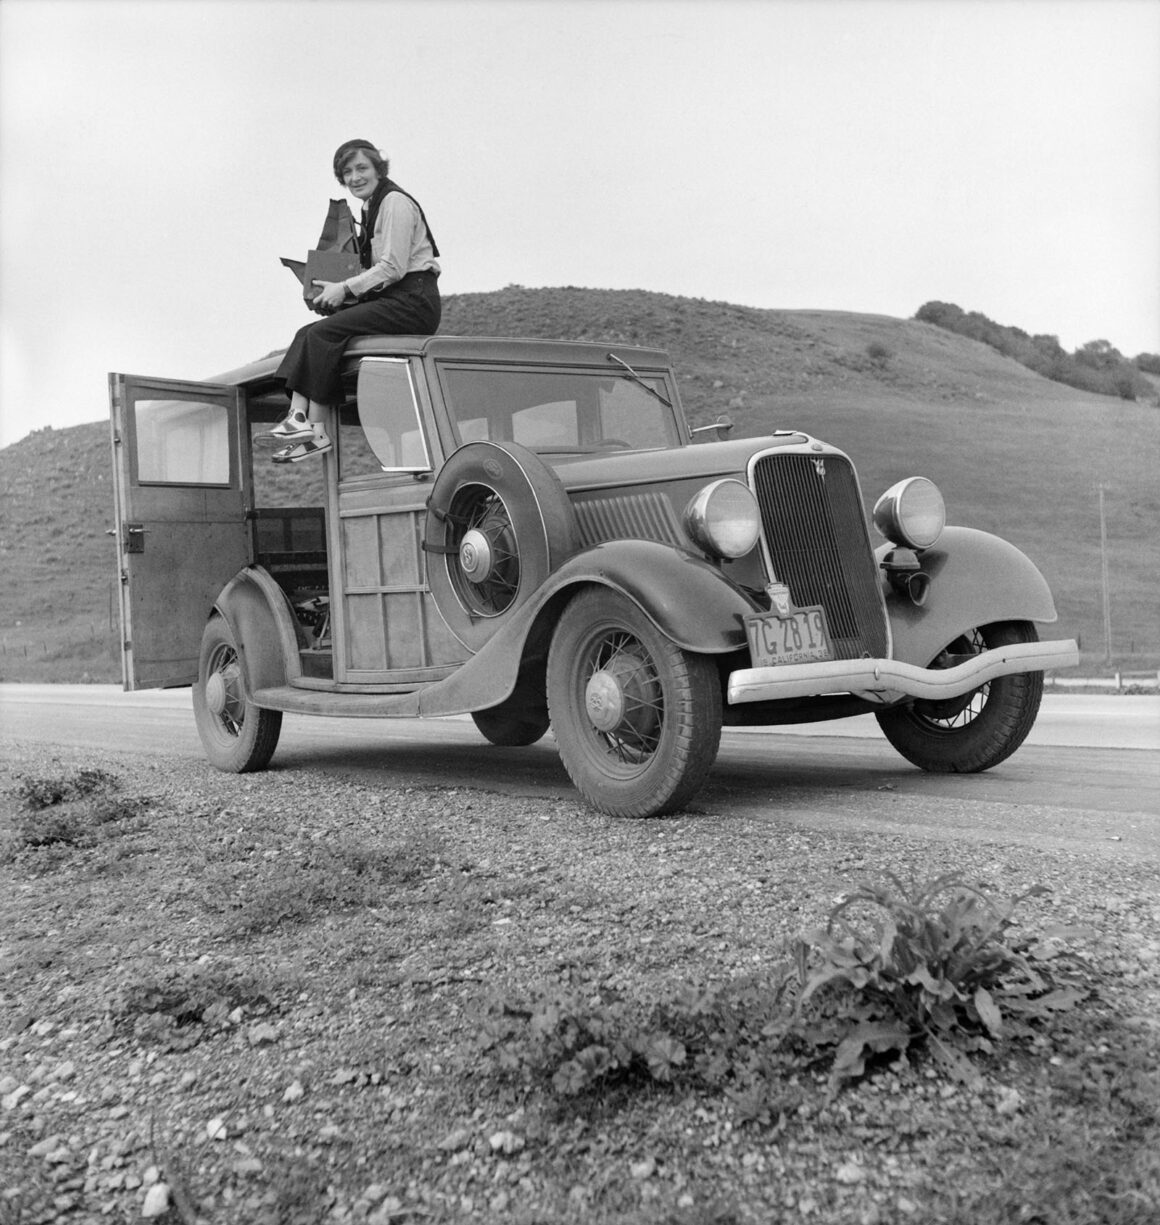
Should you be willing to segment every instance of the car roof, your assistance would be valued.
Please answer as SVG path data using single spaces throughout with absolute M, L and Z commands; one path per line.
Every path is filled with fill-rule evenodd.
M 478 362 L 496 361 L 551 365 L 598 361 L 605 363 L 610 352 L 632 365 L 647 368 L 666 367 L 671 364 L 667 353 L 657 349 L 606 342 L 569 341 L 533 338 L 389 335 L 360 337 L 349 344 L 344 354 L 345 361 L 353 365 L 361 358 L 376 356 L 422 356 L 451 361 Z M 285 351 L 276 351 L 263 358 L 204 381 L 258 388 L 263 385 L 282 381 L 273 378 Z

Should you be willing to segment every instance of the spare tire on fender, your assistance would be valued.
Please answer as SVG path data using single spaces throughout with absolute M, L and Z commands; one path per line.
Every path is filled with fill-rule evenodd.
M 437 608 L 454 635 L 472 651 L 480 648 L 575 550 L 576 531 L 573 509 L 557 476 L 536 454 L 515 442 L 469 442 L 453 453 L 440 471 L 428 500 L 424 542 L 428 582 Z

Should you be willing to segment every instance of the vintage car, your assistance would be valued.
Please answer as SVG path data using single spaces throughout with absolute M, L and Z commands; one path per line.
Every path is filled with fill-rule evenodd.
M 873 712 L 890 744 L 922 770 L 974 772 L 999 764 L 1022 743 L 1037 716 L 1045 671 L 1078 663 L 1075 641 L 1039 641 L 1036 625 L 1057 619 L 1050 588 L 1027 556 L 994 534 L 945 524 L 944 499 L 931 479 L 912 475 L 881 494 L 871 518 L 885 540 L 874 548 L 854 464 L 842 451 L 798 430 L 727 440 L 728 423 L 690 430 L 669 358 L 659 350 L 611 344 L 439 336 L 363 338 L 348 347 L 335 451 L 301 465 L 272 466 L 269 430 L 288 406 L 274 355 L 206 383 L 110 375 L 125 688 L 192 686 L 195 718 L 209 761 L 226 772 L 264 769 L 277 746 L 283 713 L 362 717 L 470 715 L 482 735 L 499 746 L 531 745 L 551 728 L 561 758 L 580 793 L 600 812 L 638 818 L 677 810 L 694 796 L 715 760 L 722 727 L 823 721 Z

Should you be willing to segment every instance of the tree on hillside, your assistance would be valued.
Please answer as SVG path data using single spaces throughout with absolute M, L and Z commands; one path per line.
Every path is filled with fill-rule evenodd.
M 1153 396 L 1154 390 L 1141 373 L 1143 364 L 1129 362 L 1107 339 L 1089 341 L 1072 355 L 1066 353 L 1055 336 L 1041 334 L 1033 337 L 1018 327 L 998 324 L 979 312 L 966 312 L 954 303 L 931 301 L 920 307 L 914 318 L 982 342 L 1045 377 L 1086 391 L 1128 399 Z

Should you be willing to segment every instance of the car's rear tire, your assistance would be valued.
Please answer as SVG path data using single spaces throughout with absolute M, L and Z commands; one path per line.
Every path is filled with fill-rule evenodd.
M 593 807 L 612 816 L 647 817 L 677 811 L 699 790 L 717 755 L 722 723 L 722 692 L 717 668 L 710 657 L 686 652 L 668 639 L 630 599 L 599 586 L 580 593 L 565 609 L 553 635 L 548 662 L 548 699 L 551 723 L 563 763 L 578 790 Z
M 550 725 L 546 708 L 541 710 L 529 710 L 526 715 L 520 716 L 500 708 L 491 710 L 472 712 L 471 717 L 480 733 L 492 744 L 502 747 L 526 747 L 539 741 L 546 733 Z
M 999 764 L 1019 748 L 1036 720 L 1043 692 L 1043 672 L 1029 672 L 1000 677 L 960 697 L 935 701 L 917 700 L 911 704 L 878 713 L 876 718 L 887 739 L 903 757 L 928 772 L 978 773 Z M 1005 622 L 975 628 L 949 644 L 944 653 L 959 657 L 1007 645 L 1039 641 L 1035 626 L 1027 622 Z
M 193 687 L 193 704 L 197 728 L 208 760 L 219 770 L 237 773 L 260 771 L 267 766 L 277 746 L 282 722 L 282 712 L 257 707 L 246 695 L 237 646 L 224 619 L 214 615 L 206 625 L 200 651 L 198 680 Z

